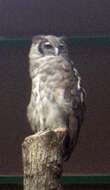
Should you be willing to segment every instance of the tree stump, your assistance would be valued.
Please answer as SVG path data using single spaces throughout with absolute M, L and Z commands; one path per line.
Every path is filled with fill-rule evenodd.
M 65 130 L 60 130 L 60 127 L 59 129 L 55 131 L 51 131 L 39 132 L 33 135 L 26 137 L 22 145 L 22 149 L 24 172 L 24 190 L 61 190 L 62 188 L 60 183 L 59 182 L 60 176 L 61 178 L 63 164 L 62 153 L 62 145 L 63 139 L 65 135 Z

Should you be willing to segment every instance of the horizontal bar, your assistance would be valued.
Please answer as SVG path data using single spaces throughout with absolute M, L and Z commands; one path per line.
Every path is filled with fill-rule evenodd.
M 66 185 L 75 185 L 73 184 L 77 185 L 79 184 L 82 185 L 80 184 L 93 185 L 99 185 L 106 184 L 104 185 L 110 184 L 110 175 L 82 175 L 80 176 L 64 176 L 61 178 L 61 182 Z M 0 184 L 19 185 L 23 185 L 23 176 L 0 176 Z
M 0 184 L 8 184 L 12 185 L 11 184 L 15 185 L 19 185 L 17 184 L 22 185 L 23 183 L 23 176 L 12 176 L 6 175 L 4 176 L 0 176 Z
M 27 38 L 29 39 L 23 38 L 14 38 L 0 37 L 0 46 L 4 46 L 2 47 L 6 46 L 4 47 L 9 46 L 7 47 L 12 46 L 20 47 L 18 46 L 22 47 L 20 46 L 26 46 L 31 44 L 31 39 Z
M 99 46 L 105 45 L 110 46 L 110 36 L 70 36 L 72 37 L 67 37 L 67 41 L 74 45 L 78 46 L 81 45 L 101 45 Z M 0 46 L 3 45 L 17 45 L 15 46 L 24 45 L 28 45 L 29 43 L 29 46 L 31 42 L 31 38 L 19 38 L 21 37 L 17 38 L 19 37 L 15 38 L 11 38 L 3 37 L 1 35 L 0 40 Z
M 91 176 L 89 175 L 83 175 L 81 176 L 63 176 L 62 179 L 63 184 L 69 184 L 67 185 L 76 184 L 80 184 L 95 185 L 110 184 L 110 176 L 104 176 L 98 175 L 100 176 L 96 175 Z
M 81 45 L 96 45 L 101 46 L 108 45 L 106 46 L 110 45 L 110 36 L 73 36 L 68 38 L 67 38 L 70 43 L 77 46 L 78 44 L 78 46 Z

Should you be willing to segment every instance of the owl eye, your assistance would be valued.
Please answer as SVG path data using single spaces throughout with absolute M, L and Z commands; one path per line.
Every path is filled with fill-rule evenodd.
M 51 44 L 48 42 L 47 41 L 44 45 L 44 46 L 46 49 L 50 49 L 53 48 Z
M 64 49 L 64 44 L 60 44 L 59 47 L 60 49 Z

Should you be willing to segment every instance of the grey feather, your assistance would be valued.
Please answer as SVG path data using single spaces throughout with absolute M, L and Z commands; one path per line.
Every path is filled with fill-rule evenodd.
M 73 61 L 70 61 L 68 54 L 68 50 L 67 46 L 64 41 L 61 37 L 51 36 L 35 36 L 32 41 L 32 45 L 30 49 L 29 55 L 30 69 L 29 69 L 32 82 L 32 91 L 29 104 L 27 110 L 27 116 L 31 127 L 34 133 L 39 132 L 37 131 L 53 130 L 59 127 L 67 128 L 68 132 L 63 144 L 63 151 L 64 159 L 67 160 L 70 156 L 77 141 L 81 125 L 83 120 L 84 110 L 84 91 L 81 85 L 81 78 L 78 72 L 74 67 Z

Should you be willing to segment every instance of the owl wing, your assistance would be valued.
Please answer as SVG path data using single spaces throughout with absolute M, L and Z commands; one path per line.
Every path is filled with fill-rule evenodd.
M 79 74 L 76 69 L 73 69 L 73 73 L 74 85 L 72 89 L 74 93 L 72 93 L 71 97 L 72 95 L 73 104 L 71 113 L 68 115 L 67 120 L 67 125 L 68 131 L 67 129 L 67 134 L 64 141 L 64 159 L 65 161 L 69 159 L 74 148 L 77 143 L 81 126 L 83 122 L 85 109 L 86 109 L 85 102 L 85 90 L 82 88 L 81 83 L 81 79 Z

